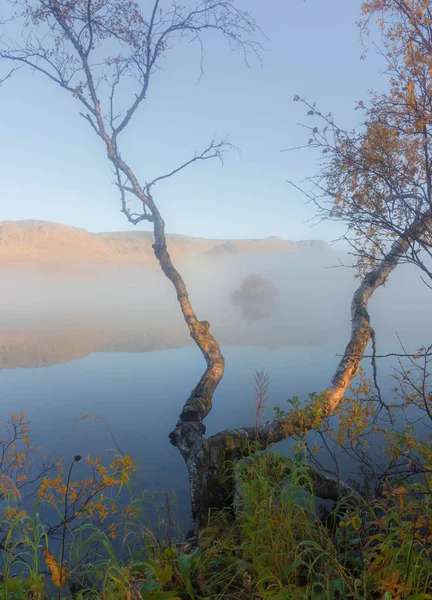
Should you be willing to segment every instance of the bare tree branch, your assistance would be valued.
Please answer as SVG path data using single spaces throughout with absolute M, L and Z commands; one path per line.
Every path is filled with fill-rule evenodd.
M 179 167 L 164 175 L 158 177 L 146 185 L 146 192 L 149 193 L 152 187 L 158 182 L 171 177 L 197 161 L 202 161 L 215 158 L 222 160 L 223 158 L 223 152 L 234 147 L 226 140 L 219 142 L 217 142 L 213 139 L 207 148 L 199 154 L 195 153 L 194 157 L 183 164 Z

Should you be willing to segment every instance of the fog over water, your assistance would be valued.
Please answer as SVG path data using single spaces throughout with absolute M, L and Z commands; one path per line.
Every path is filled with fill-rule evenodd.
M 102 454 L 114 446 L 102 420 L 75 422 L 84 412 L 102 416 L 122 449 L 141 462 L 138 480 L 148 490 L 174 489 L 179 496 L 179 513 L 185 520 L 188 510 L 187 470 L 179 453 L 167 440 L 184 402 L 206 366 L 197 348 L 192 344 L 178 306 L 173 287 L 158 268 L 130 268 L 97 270 L 82 276 L 77 272 L 44 273 L 20 268 L 1 270 L 4 293 L 0 297 L 0 362 L 3 396 L 1 419 L 13 412 L 25 412 L 32 425 L 34 441 L 43 444 L 43 453 L 64 456 Z M 206 422 L 209 434 L 228 427 L 250 425 L 254 420 L 252 377 L 256 368 L 271 372 L 270 400 L 265 417 L 271 418 L 273 405 L 284 407 L 287 397 L 325 389 L 349 338 L 351 295 L 358 284 L 349 268 L 326 268 L 338 264 L 338 254 L 328 251 L 287 255 L 237 254 L 190 260 L 177 265 L 186 282 L 199 319 L 209 320 L 213 334 L 221 343 L 226 360 L 226 374 L 214 397 L 214 408 Z M 371 320 L 377 335 L 378 353 L 400 350 L 397 333 L 409 351 L 431 341 L 430 293 L 414 268 L 402 264 L 370 302 Z M 262 317 L 252 321 L 232 295 L 250 275 L 262 277 L 277 293 L 261 305 Z M 379 376 L 383 392 L 389 395 L 391 369 L 388 361 L 381 364 Z M 244 302 L 261 303 L 252 293 Z

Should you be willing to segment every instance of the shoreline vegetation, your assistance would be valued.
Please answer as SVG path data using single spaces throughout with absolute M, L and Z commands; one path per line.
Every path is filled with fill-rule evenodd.
M 400 476 L 383 480 L 379 496 L 372 493 L 370 477 L 327 507 L 315 495 L 316 484 L 305 439 L 299 438 L 288 459 L 269 448 L 225 468 L 234 469 L 237 486 L 234 510 L 213 511 L 198 536 L 181 532 L 175 517 L 175 493 L 167 491 L 155 494 L 134 490 L 134 473 L 139 466 L 118 447 L 109 466 L 97 458 L 76 456 L 68 463 L 60 459 L 37 461 L 40 449 L 32 447 L 29 426 L 23 414 L 10 416 L 1 444 L 2 456 L 0 480 L 2 517 L 0 527 L 1 600 L 56 600 L 60 599 L 123 600 L 188 600 L 304 599 L 425 600 L 432 598 L 432 508 L 427 487 L 418 476 L 402 482 Z M 431 440 L 417 441 L 406 431 L 395 437 L 388 434 L 385 452 L 396 455 L 409 443 L 413 456 L 422 455 L 423 472 L 428 480 L 432 471 Z M 338 428 L 330 436 L 354 440 L 365 433 L 368 424 L 351 420 L 362 401 L 360 388 L 343 410 L 350 423 L 340 414 Z M 266 374 L 256 373 L 256 417 L 258 427 L 265 398 Z

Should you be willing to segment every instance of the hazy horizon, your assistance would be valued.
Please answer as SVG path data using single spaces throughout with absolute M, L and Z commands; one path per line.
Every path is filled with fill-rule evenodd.
M 0 296 L 0 334 L 3 338 L 3 349 L 9 344 L 9 360 L 14 347 L 15 365 L 19 367 L 19 346 L 32 348 L 38 366 L 44 366 L 40 362 L 46 347 L 49 364 L 55 364 L 55 340 L 64 356 L 59 362 L 67 360 L 66 348 L 69 343 L 72 360 L 88 353 L 120 349 L 135 352 L 184 347 L 192 344 L 171 283 L 158 268 L 135 266 L 112 270 L 108 268 L 93 271 L 90 275 L 64 271 L 46 273 L 31 269 L 0 269 L 0 273 L 7 293 Z M 212 332 L 222 345 L 237 345 L 271 347 L 332 344 L 342 352 L 349 338 L 351 297 L 358 284 L 352 269 L 335 267 L 337 255 L 312 252 L 301 254 L 270 255 L 257 253 L 187 259 L 178 262 L 178 266 L 187 285 L 191 300 L 199 318 L 210 322 Z M 415 267 L 402 265 L 390 277 L 385 287 L 379 290 L 370 303 L 371 320 L 376 331 L 378 347 L 389 348 L 398 344 L 396 331 L 409 345 L 422 334 L 428 315 L 428 289 L 421 281 Z M 271 302 L 262 299 L 259 293 L 244 296 L 243 302 L 233 302 L 233 296 L 250 276 L 262 278 L 276 292 Z M 417 300 L 415 312 L 410 308 L 409 297 L 414 293 Z M 250 320 L 250 309 L 258 309 L 258 318 Z M 83 349 L 80 355 L 80 335 Z

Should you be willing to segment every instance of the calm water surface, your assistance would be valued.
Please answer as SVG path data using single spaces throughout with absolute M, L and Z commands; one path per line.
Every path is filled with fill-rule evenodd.
M 101 420 L 86 419 L 76 423 L 85 412 L 101 416 L 114 434 L 116 442 L 123 452 L 131 454 L 140 464 L 137 480 L 142 488 L 152 491 L 174 490 L 178 497 L 178 511 L 182 520 L 187 516 L 189 505 L 187 471 L 180 453 L 169 443 L 168 435 L 175 423 L 184 401 L 202 373 L 204 363 L 195 347 L 146 353 L 99 353 L 67 363 L 43 368 L 3 370 L 1 374 L 4 401 L 0 416 L 4 421 L 11 412 L 24 412 L 31 425 L 34 442 L 43 446 L 39 454 L 72 457 L 76 455 L 108 455 L 115 444 Z M 225 377 L 214 398 L 214 408 L 206 421 L 208 435 L 229 427 L 253 425 L 255 417 L 252 385 L 254 369 L 263 368 L 271 373 L 271 396 L 266 416 L 271 419 L 272 406 L 284 406 L 286 399 L 294 393 L 301 395 L 323 389 L 338 360 L 333 349 L 326 347 L 284 347 L 276 349 L 249 347 L 223 347 L 227 364 Z

